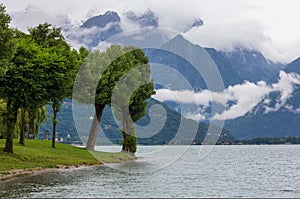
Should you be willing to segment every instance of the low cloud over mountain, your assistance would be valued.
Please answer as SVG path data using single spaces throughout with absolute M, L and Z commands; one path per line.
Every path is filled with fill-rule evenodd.
M 250 49 L 260 51 L 269 59 L 276 62 L 288 63 L 292 60 L 298 57 L 300 50 L 300 38 L 299 40 L 300 28 L 297 26 L 299 17 L 298 7 L 298 1 L 292 0 L 285 4 L 278 2 L 262 1 L 256 0 L 250 1 L 228 0 L 215 2 L 206 0 L 202 1 L 161 1 L 157 2 L 148 0 L 140 2 L 132 1 L 121 2 L 116 0 L 106 1 L 91 0 L 88 3 L 80 1 L 75 1 L 71 4 L 55 0 L 51 1 L 43 1 L 25 0 L 17 4 L 13 4 L 8 0 L 4 0 L 12 17 L 12 24 L 16 27 L 23 29 L 37 25 L 45 20 L 58 26 L 66 25 L 65 21 L 61 19 L 55 19 L 59 16 L 66 16 L 67 21 L 72 22 L 67 26 L 81 26 L 82 22 L 111 10 L 116 12 L 121 17 L 120 26 L 122 30 L 148 26 L 157 26 L 182 32 L 198 44 L 207 47 L 211 47 L 223 51 L 231 51 L 239 46 Z M 37 11 L 31 12 L 27 7 L 29 5 Z M 288 14 L 279 14 L 286 10 Z M 204 22 L 203 26 L 202 24 L 199 18 Z M 194 28 L 190 28 L 194 23 Z
M 285 73 L 284 71 L 280 71 L 278 83 L 268 84 L 264 81 L 260 81 L 256 83 L 246 81 L 243 83 L 228 87 L 222 92 L 213 92 L 208 90 L 204 90 L 200 92 L 197 92 L 185 90 L 179 91 L 180 90 L 158 89 L 154 98 L 164 102 L 171 101 L 179 103 L 194 103 L 194 99 L 195 97 L 200 108 L 197 113 L 188 113 L 187 115 L 189 118 L 206 120 L 205 119 L 223 120 L 234 119 L 243 116 L 249 112 L 253 111 L 255 107 L 261 103 L 263 103 L 263 108 L 265 113 L 277 111 L 282 108 L 289 110 L 294 110 L 286 101 L 292 97 L 296 87 L 300 85 L 300 75 L 293 73 Z M 227 108 L 224 112 L 210 116 L 206 110 L 210 107 L 212 102 L 218 103 L 223 105 Z M 279 92 L 278 98 L 274 99 L 270 98 L 270 94 Z M 272 105 L 270 101 L 275 99 L 276 103 Z M 300 107 L 293 107 L 296 108 L 300 108 Z

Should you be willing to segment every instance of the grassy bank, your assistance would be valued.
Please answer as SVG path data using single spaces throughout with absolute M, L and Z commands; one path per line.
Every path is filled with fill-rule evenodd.
M 56 149 L 51 149 L 51 141 L 29 140 L 25 141 L 26 146 L 19 145 L 16 139 L 15 141 L 14 148 L 14 154 L 3 153 L 3 151 L 5 140 L 0 140 L 0 175 L 11 174 L 11 170 L 29 170 L 49 168 L 58 168 L 62 165 L 66 166 L 87 165 L 94 165 L 104 163 L 116 163 L 128 161 L 134 159 L 134 157 L 128 154 L 124 153 L 92 152 L 96 155 L 97 159 L 96 159 L 84 148 L 75 147 L 70 145 L 57 143 Z

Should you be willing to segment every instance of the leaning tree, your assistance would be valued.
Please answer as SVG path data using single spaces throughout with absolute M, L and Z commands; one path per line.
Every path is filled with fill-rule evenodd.
M 75 90 L 76 88 L 76 94 L 75 98 L 78 102 L 90 104 L 94 104 L 95 110 L 95 115 L 92 122 L 87 143 L 87 148 L 90 150 L 94 150 L 103 112 L 106 105 L 111 105 L 112 94 L 121 88 L 116 87 L 122 79 L 129 71 L 140 66 L 148 63 L 148 59 L 145 55 L 142 50 L 132 46 L 126 47 L 122 47 L 118 45 L 113 45 L 105 51 L 94 51 L 89 54 L 83 63 L 78 75 Z M 138 74 L 132 77 L 136 83 L 137 83 L 147 76 L 149 81 L 150 67 L 149 65 L 147 71 L 144 75 Z M 126 96 L 120 96 L 123 100 Z M 128 91 L 124 90 L 121 92 L 125 93 Z M 126 88 L 130 93 L 129 88 Z
M 133 123 L 137 121 L 146 114 L 147 102 L 151 95 L 155 94 L 153 80 L 150 80 L 150 66 L 148 63 L 148 59 L 145 55 L 141 49 L 134 49 L 133 47 L 129 47 L 131 53 L 126 53 L 124 57 L 126 59 L 123 61 L 130 65 L 135 66 L 123 76 L 115 87 L 113 93 L 111 106 L 114 108 L 114 112 L 117 117 L 121 122 L 123 139 L 122 144 L 122 151 L 126 152 L 135 153 L 137 140 L 136 139 L 136 131 L 133 125 Z

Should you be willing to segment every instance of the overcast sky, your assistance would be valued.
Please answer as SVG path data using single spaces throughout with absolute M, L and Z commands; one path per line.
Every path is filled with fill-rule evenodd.
M 155 0 L 84 0 L 20 0 L 2 0 L 8 11 L 13 17 L 12 25 L 18 27 L 23 30 L 30 27 L 46 21 L 59 25 L 66 15 L 74 23 L 80 24 L 84 20 L 93 15 L 98 15 L 103 13 L 108 10 L 113 10 L 119 13 L 123 13 L 127 11 L 133 11 L 139 13 L 143 13 L 146 9 L 151 9 L 159 19 L 159 26 L 172 29 L 183 32 L 187 26 L 192 24 L 195 19 L 200 18 L 204 20 L 204 26 L 200 28 L 195 28 L 184 34 L 189 37 L 202 46 L 217 48 L 219 50 L 231 50 L 236 46 L 241 45 L 262 51 L 265 56 L 272 60 L 288 63 L 300 56 L 300 0 L 190 0 L 165 0 L 161 1 Z

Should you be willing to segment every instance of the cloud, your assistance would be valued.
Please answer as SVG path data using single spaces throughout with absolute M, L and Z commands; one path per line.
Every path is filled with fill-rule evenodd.
M 56 19 L 57 16 L 67 16 L 72 23 L 78 25 L 89 17 L 101 14 L 108 10 L 112 10 L 117 12 L 121 15 L 129 11 L 133 11 L 138 17 L 150 8 L 159 19 L 159 26 L 163 28 L 168 28 L 180 32 L 184 32 L 187 28 L 191 27 L 195 19 L 201 18 L 205 22 L 202 27 L 195 27 L 191 29 L 185 34 L 192 40 L 201 45 L 209 47 L 213 47 L 219 50 L 231 50 L 238 46 L 242 46 L 261 51 L 266 57 L 272 60 L 287 63 L 300 56 L 300 28 L 299 23 L 300 13 L 298 9 L 300 5 L 300 1 L 296 0 L 277 1 L 269 0 L 249 0 L 245 1 L 235 0 L 188 0 L 182 1 L 170 0 L 158 1 L 146 0 L 142 1 L 130 0 L 125 1 L 113 0 L 108 1 L 100 0 L 93 0 L 83 1 L 75 0 L 71 1 L 49 0 L 42 1 L 34 0 L 24 0 L 20 1 L 12 0 L 3 0 L 4 4 L 7 5 L 7 10 L 12 14 L 14 25 L 23 29 L 46 20 L 57 25 L 61 24 L 60 19 Z M 127 27 L 135 26 L 123 17 L 121 22 L 122 28 Z M 40 11 L 33 12 L 28 9 L 28 5 Z
M 188 113 L 184 115 L 185 118 L 190 119 L 197 121 L 201 121 L 206 119 L 207 118 L 199 113 Z
M 225 117 L 227 119 L 233 119 L 242 116 L 254 108 L 272 89 L 263 82 L 259 82 L 256 84 L 249 82 L 244 83 L 233 86 L 229 86 L 223 93 L 213 92 L 208 90 L 204 90 L 200 92 L 196 93 L 187 90 L 181 91 L 172 91 L 168 89 L 158 89 L 153 97 L 154 98 L 160 101 L 174 101 L 182 103 L 197 103 L 203 109 L 208 108 L 212 102 L 222 104 L 228 107 L 223 113 L 217 114 L 212 119 L 219 120 Z M 195 115 L 195 113 L 188 115 L 191 119 L 191 115 Z M 229 103 L 233 103 L 233 105 L 229 106 Z
M 71 25 L 71 22 L 68 16 L 63 14 L 59 15 L 54 15 L 46 12 L 31 5 L 28 5 L 23 11 L 15 12 L 14 11 L 11 15 L 12 19 L 11 24 L 12 27 L 16 27 L 20 30 L 27 32 L 28 28 L 36 26 L 39 24 L 47 22 L 57 26 L 62 27 L 65 29 L 69 29 Z
M 293 108 L 289 105 L 286 104 L 287 100 L 292 97 L 292 95 L 295 89 L 296 85 L 300 85 L 300 77 L 298 74 L 294 73 L 286 73 L 282 71 L 280 71 L 278 83 L 272 84 L 273 90 L 274 91 L 279 91 L 280 93 L 280 97 L 277 101 L 274 107 L 266 107 L 265 113 L 277 111 L 281 108 L 284 107 L 292 111 Z
M 87 47 L 90 46 L 96 46 L 99 42 L 105 38 L 108 32 L 112 32 L 111 28 L 119 26 L 119 22 L 110 22 L 104 27 L 100 27 L 84 28 L 76 27 L 68 31 L 64 31 L 64 35 L 66 35 L 66 37 L 69 43 L 74 47 L 78 46 L 79 44 L 79 47 L 83 45 Z
M 243 83 L 228 87 L 222 92 L 213 92 L 208 90 L 204 90 L 200 92 L 195 92 L 187 90 L 182 90 L 158 89 L 153 97 L 158 100 L 164 102 L 171 101 L 188 104 L 193 103 L 199 105 L 199 110 L 195 111 L 196 112 L 185 113 L 185 116 L 191 119 L 199 120 L 210 119 L 204 116 L 209 114 L 204 111 L 211 107 L 212 102 L 225 105 L 226 109 L 222 113 L 217 113 L 211 116 L 212 120 L 234 119 L 243 116 L 254 109 L 257 105 L 261 103 L 264 105 L 265 113 L 276 111 L 283 107 L 294 113 L 300 112 L 300 108 L 295 109 L 290 105 L 287 104 L 287 100 L 292 97 L 292 95 L 297 85 L 300 85 L 300 75 L 293 73 L 286 73 L 280 70 L 278 82 L 270 85 L 263 81 L 255 83 L 247 81 Z M 270 107 L 271 100 L 269 97 L 272 92 L 279 92 L 280 94 L 279 98 L 278 98 L 274 107 Z
M 226 96 L 227 100 L 227 104 L 229 102 L 234 102 L 233 105 L 229 106 L 227 110 L 220 114 L 216 114 L 213 118 L 213 119 L 218 120 L 222 120 L 223 118 L 228 119 L 234 119 L 236 118 L 244 115 L 250 111 L 268 95 L 272 90 L 273 89 L 269 86 L 263 81 L 257 82 L 256 84 L 251 82 L 246 81 L 242 84 L 240 84 L 233 86 L 229 86 L 224 92 Z

